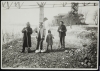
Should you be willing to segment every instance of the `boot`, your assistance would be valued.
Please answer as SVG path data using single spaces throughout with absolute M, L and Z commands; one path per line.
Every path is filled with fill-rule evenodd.
M 28 47 L 28 53 L 32 52 L 31 51 L 30 47 Z

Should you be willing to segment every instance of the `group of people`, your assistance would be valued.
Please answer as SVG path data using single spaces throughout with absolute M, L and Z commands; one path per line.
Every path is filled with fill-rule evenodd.
M 48 30 L 48 33 L 46 37 L 46 30 L 43 26 L 43 22 L 40 22 L 39 27 L 34 30 L 35 32 L 36 34 L 37 32 L 36 40 L 37 38 L 37 44 L 35 52 L 37 53 L 42 52 L 44 52 L 43 47 L 43 42 L 46 38 L 47 46 L 47 52 L 50 45 L 51 46 L 51 50 L 52 50 L 53 40 L 54 38 L 51 32 L 51 30 Z M 31 35 L 33 32 L 32 28 L 31 27 L 29 22 L 28 22 L 26 27 L 22 29 L 24 30 L 22 30 L 23 36 L 23 44 L 22 53 L 26 52 L 25 51 L 26 46 L 28 48 L 28 52 L 32 51 L 30 50 L 31 44 Z M 59 26 L 57 31 L 59 32 L 59 36 L 60 40 L 61 48 L 65 48 L 65 42 L 66 30 L 67 32 L 66 26 L 65 26 L 63 21 L 60 21 L 60 26 Z

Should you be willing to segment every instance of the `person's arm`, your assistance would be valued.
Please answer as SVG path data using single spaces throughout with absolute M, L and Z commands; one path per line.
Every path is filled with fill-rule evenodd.
M 44 38 L 46 34 L 46 28 L 44 28 Z
M 36 27 L 33 31 L 36 33 L 38 33 L 38 32 Z
M 59 26 L 57 31 L 60 32 L 60 28 Z
M 25 33 L 26 32 L 25 28 L 23 28 L 22 33 Z
M 44 41 L 46 33 L 46 29 L 43 29 L 43 36 L 42 38 Z
M 67 29 L 65 25 L 65 32 L 67 32 Z
M 29 31 L 26 31 L 30 34 L 34 33 L 33 32 L 32 28 L 31 27 Z
M 46 41 L 47 43 L 48 40 L 48 36 L 47 34 Z
M 63 28 L 64 29 L 63 32 L 66 32 L 67 30 L 65 24 Z

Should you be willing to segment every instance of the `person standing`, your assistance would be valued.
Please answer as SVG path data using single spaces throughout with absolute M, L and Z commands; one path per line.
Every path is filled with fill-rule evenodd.
M 43 42 L 45 38 L 45 28 L 43 26 L 43 22 L 40 22 L 39 26 L 40 27 L 35 30 L 35 31 L 37 34 L 36 38 L 37 40 L 37 45 L 35 53 L 36 51 L 36 53 L 40 52 L 44 52 L 43 47 Z
M 27 22 L 26 27 L 24 27 L 22 31 L 23 35 L 23 46 L 22 53 L 25 52 L 25 47 L 28 47 L 28 52 L 30 52 L 31 42 L 31 35 L 33 32 L 31 26 L 30 28 L 30 24 L 31 23 Z
M 60 40 L 61 48 L 65 48 L 65 42 L 66 30 L 67 32 L 66 26 L 65 26 L 63 21 L 60 21 L 60 27 L 59 25 L 58 29 Z
M 52 35 L 50 30 L 48 30 L 48 34 L 46 38 L 47 46 L 47 52 L 48 50 L 49 44 L 51 46 L 51 50 L 52 50 L 53 40 L 54 39 L 53 35 Z

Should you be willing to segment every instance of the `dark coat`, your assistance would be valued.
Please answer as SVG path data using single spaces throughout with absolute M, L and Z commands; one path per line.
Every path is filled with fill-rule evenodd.
M 25 27 L 25 28 L 24 27 L 22 31 L 23 35 L 23 47 L 31 47 L 31 35 L 33 32 L 32 33 L 32 28 L 28 27 Z M 26 30 L 24 29 L 27 29 L 27 33 Z
M 46 41 L 48 45 L 53 45 L 53 35 L 52 34 L 48 34 L 46 38 Z
M 58 27 L 59 37 L 61 37 L 61 36 L 66 36 L 66 32 L 67 30 L 65 25 L 62 25 Z M 62 30 L 60 31 L 60 30 Z M 62 32 L 61 31 L 62 31 Z

